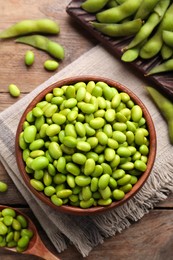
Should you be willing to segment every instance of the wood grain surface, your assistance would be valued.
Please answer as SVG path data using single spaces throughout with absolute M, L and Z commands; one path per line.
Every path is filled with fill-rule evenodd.
M 173 194 L 166 200 L 159 204 L 139 221 L 135 223 L 121 233 L 111 238 L 107 238 L 104 243 L 93 249 L 89 256 L 84 259 L 89 260 L 154 260 L 173 260 Z M 15 22 L 25 19 L 35 19 L 47 17 L 59 22 L 61 30 L 58 40 L 65 48 L 66 54 L 65 60 L 60 64 L 59 71 L 96 45 L 98 42 L 89 35 L 89 33 L 82 28 L 71 19 L 65 10 L 70 1 L 68 0 L 63 1 L 59 0 L 43 0 L 39 1 L 31 0 L 0 0 L 0 29 L 1 31 Z M 36 58 L 34 64 L 31 68 L 27 68 L 24 64 L 24 55 L 26 50 L 28 50 L 28 46 L 15 43 L 13 39 L 8 40 L 0 40 L 0 112 L 18 100 L 9 96 L 8 89 L 8 84 L 13 83 L 19 86 L 21 90 L 21 98 L 57 72 L 47 72 L 43 67 L 43 63 L 49 56 L 45 53 L 38 50 L 34 50 Z M 83 258 L 76 249 L 72 245 L 62 253 L 58 254 L 36 219 L 24 199 L 16 188 L 1 163 L 0 165 L 0 179 L 8 184 L 9 188 L 7 193 L 0 195 L 0 204 L 4 204 L 17 207 L 27 213 L 37 225 L 40 234 L 44 243 L 59 257 L 63 260 L 74 260 Z M 8 252 L 0 248 L 0 259 L 7 260 L 35 260 L 40 258 L 36 257 Z M 53 39 L 58 36 L 52 36 Z

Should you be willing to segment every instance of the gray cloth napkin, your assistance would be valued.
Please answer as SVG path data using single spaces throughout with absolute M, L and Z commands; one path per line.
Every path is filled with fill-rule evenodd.
M 168 194 L 173 191 L 173 179 L 172 175 L 173 169 L 173 146 L 170 145 L 168 137 L 167 125 L 163 119 L 148 95 L 143 81 L 129 71 L 127 66 L 125 66 L 112 55 L 99 45 L 98 45 L 72 63 L 39 86 L 33 91 L 10 107 L 0 113 L 0 159 L 12 180 L 25 199 L 37 218 L 50 239 L 59 252 L 63 251 L 71 242 L 76 247 L 83 256 L 87 256 L 93 247 L 103 242 L 106 237 L 112 236 L 126 228 L 128 228 L 132 222 L 137 221 L 145 215 L 158 202 L 167 198 Z M 61 79 L 77 75 L 92 75 L 103 76 L 117 81 L 125 85 L 140 97 L 150 112 L 155 125 L 157 137 L 157 154 L 155 163 L 151 175 L 141 190 L 131 199 L 124 205 L 119 208 L 97 216 L 73 216 L 56 211 L 45 205 L 38 199 L 34 196 L 26 186 L 20 175 L 16 162 L 15 153 L 15 136 L 17 127 L 21 116 L 26 107 L 33 98 L 41 91 L 54 82 Z

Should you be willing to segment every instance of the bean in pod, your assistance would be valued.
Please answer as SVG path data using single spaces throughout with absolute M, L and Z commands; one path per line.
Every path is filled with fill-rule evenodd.
M 55 21 L 48 19 L 39 19 L 35 20 L 26 20 L 20 21 L 11 26 L 0 33 L 0 38 L 8 38 L 21 35 L 24 35 L 37 32 L 41 33 L 58 34 L 60 30 L 59 26 Z
M 51 55 L 53 57 L 61 60 L 64 59 L 65 54 L 64 49 L 61 44 L 58 43 L 51 40 L 44 36 L 40 35 L 32 35 L 30 36 L 24 36 L 17 39 L 16 40 L 17 43 L 21 43 L 29 45 L 44 51 Z

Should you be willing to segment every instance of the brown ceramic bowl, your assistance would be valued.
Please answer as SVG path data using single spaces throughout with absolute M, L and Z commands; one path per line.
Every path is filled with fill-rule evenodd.
M 77 76 L 58 81 L 45 89 L 33 99 L 24 112 L 20 120 L 17 131 L 16 136 L 16 142 L 15 146 L 16 152 L 16 158 L 19 170 L 26 184 L 29 188 L 35 195 L 38 198 L 43 202 L 56 210 L 71 214 L 82 215 L 89 215 L 107 211 L 108 210 L 118 207 L 127 202 L 131 198 L 139 191 L 146 181 L 150 174 L 155 160 L 156 152 L 156 134 L 153 122 L 151 117 L 147 109 L 141 100 L 130 90 L 126 87 L 121 84 L 110 79 L 94 76 Z M 52 91 L 56 87 L 60 87 L 64 85 L 73 84 L 81 81 L 85 82 L 89 82 L 91 80 L 96 81 L 102 81 L 108 84 L 109 86 L 114 87 L 119 91 L 122 91 L 128 93 L 133 101 L 141 107 L 143 111 L 143 116 L 145 117 L 148 131 L 149 131 L 149 151 L 148 158 L 147 167 L 146 171 L 142 173 L 137 182 L 129 192 L 125 196 L 122 200 L 117 201 L 113 201 L 109 206 L 92 206 L 91 208 L 85 209 L 68 205 L 56 206 L 52 203 L 49 197 L 45 196 L 43 192 L 39 192 L 33 188 L 30 184 L 30 176 L 26 173 L 25 168 L 25 164 L 22 158 L 22 151 L 19 146 L 19 136 L 22 131 L 22 126 L 25 120 L 27 113 L 34 108 L 36 104 L 44 98 L 46 94 Z

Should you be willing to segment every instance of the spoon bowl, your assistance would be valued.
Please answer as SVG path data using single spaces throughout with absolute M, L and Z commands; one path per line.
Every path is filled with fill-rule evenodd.
M 35 225 L 28 216 L 19 210 L 8 206 L 0 205 L 0 211 L 6 208 L 10 208 L 15 210 L 16 213 L 21 215 L 25 217 L 28 223 L 28 228 L 33 231 L 33 235 L 34 234 L 29 243 L 28 248 L 24 251 L 20 253 L 25 254 L 26 254 L 38 256 L 46 260 L 59 260 L 61 259 L 51 253 L 43 243 L 40 237 L 36 227 Z M 15 248 L 13 248 L 5 247 L 6 250 L 11 250 L 9 251 L 17 252 Z

